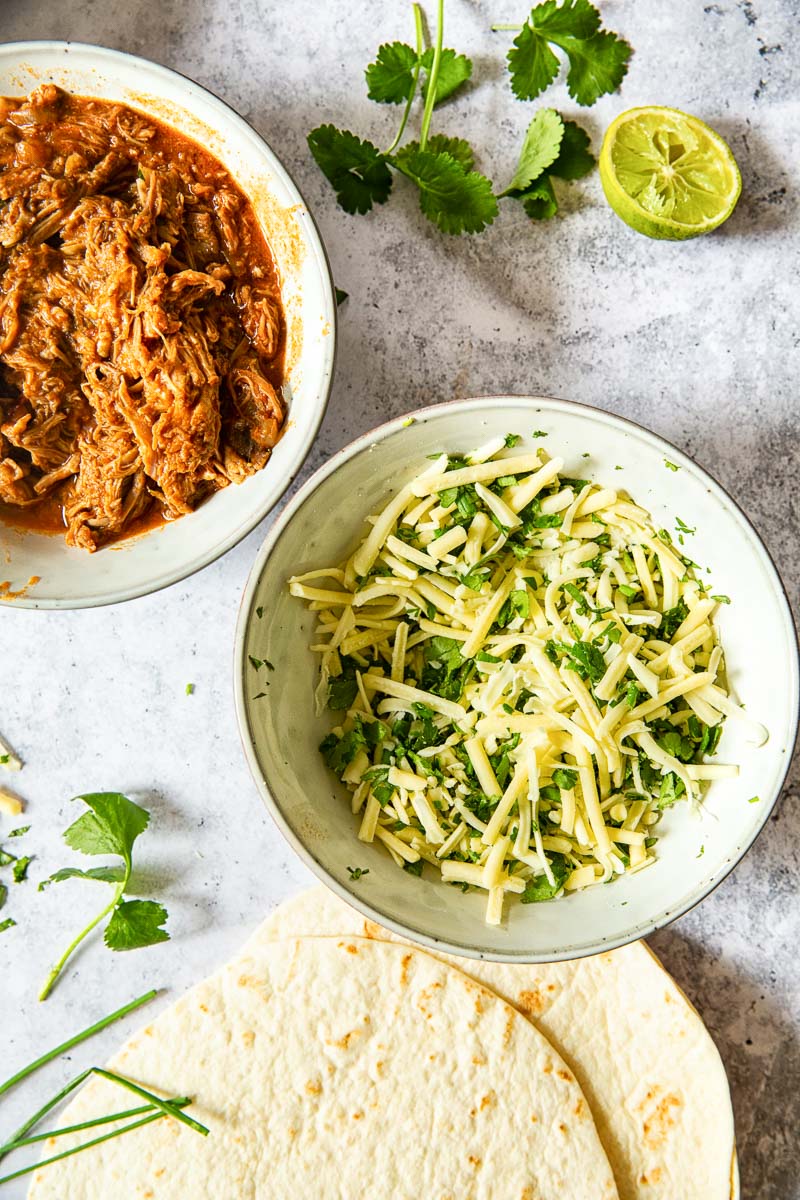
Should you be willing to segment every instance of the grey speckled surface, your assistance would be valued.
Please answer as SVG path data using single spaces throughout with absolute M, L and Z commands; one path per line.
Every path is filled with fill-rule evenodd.
M 584 120 L 596 136 L 621 109 L 650 101 L 684 107 L 706 119 L 729 139 L 742 167 L 745 194 L 732 220 L 714 236 L 686 245 L 648 243 L 623 227 L 605 207 L 596 175 L 565 190 L 562 220 L 537 228 L 511 210 L 479 239 L 447 240 L 427 225 L 404 187 L 383 210 L 363 219 L 342 215 L 305 149 L 306 130 L 328 118 L 385 141 L 397 114 L 366 103 L 360 74 L 379 40 L 409 37 L 410 14 L 406 4 L 270 3 L 264 0 L 105 3 L 98 0 L 7 0 L 0 4 L 0 39 L 65 37 L 123 48 L 175 67 L 216 91 L 252 121 L 293 171 L 321 225 L 339 285 L 351 294 L 342 315 L 338 373 L 328 417 L 307 469 L 377 422 L 429 401 L 502 391 L 564 395 L 638 419 L 689 451 L 735 494 L 767 540 L 797 606 L 800 558 L 796 479 L 800 458 L 797 386 L 800 253 L 796 162 L 800 123 L 797 93 L 800 15 L 796 0 L 611 1 L 603 5 L 608 25 L 625 33 L 638 50 L 621 97 L 605 98 Z M 51 955 L 93 901 L 87 886 L 36 896 L 33 882 L 13 892 L 9 910 L 20 922 L 0 943 L 0 1073 L 150 985 L 169 985 L 174 995 L 233 950 L 264 913 L 308 878 L 262 811 L 240 753 L 231 699 L 231 647 L 237 604 L 263 528 L 216 565 L 164 594 L 113 609 L 72 615 L 0 611 L 0 725 L 30 764 L 21 779 L 35 829 L 33 878 L 67 861 L 57 839 L 69 816 L 66 798 L 80 790 L 119 786 L 149 801 L 158 835 L 143 843 L 142 891 L 158 886 L 171 911 L 172 944 L 116 959 L 95 943 L 82 953 L 49 1003 L 40 1009 L 32 997 Z M 800 880 L 799 782 L 796 770 L 775 816 L 744 864 L 698 909 L 652 941 L 707 1021 L 727 1064 L 734 1093 L 745 1197 L 761 1200 L 800 1198 L 800 972 L 797 885 Z M 483 167 L 503 181 L 531 109 L 513 102 L 500 77 L 507 36 L 489 34 L 490 21 L 520 18 L 524 2 L 449 0 L 447 41 L 475 57 L 475 86 L 441 113 L 439 128 L 472 136 Z M 44 1082 L 3 1104 L 2 1129 L 30 1110 Z M 118 1037 L 115 1033 L 74 1057 L 75 1066 L 103 1056 Z M 546 100 L 576 115 L 562 86 Z

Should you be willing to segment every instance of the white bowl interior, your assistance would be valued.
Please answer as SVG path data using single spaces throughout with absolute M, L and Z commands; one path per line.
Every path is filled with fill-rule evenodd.
M 342 451 L 297 494 L 272 531 L 255 564 L 241 612 L 238 638 L 237 705 L 245 748 L 259 788 L 283 831 L 321 877 L 368 915 L 419 940 L 444 944 L 457 952 L 496 958 L 535 960 L 560 959 L 598 951 L 644 935 L 693 905 L 724 877 L 752 843 L 778 795 L 789 762 L 797 726 L 798 662 L 793 624 L 779 578 L 755 531 L 726 493 L 692 461 L 654 435 L 611 415 L 554 399 L 494 398 L 458 402 L 423 411 L 410 426 L 398 420 Z M 677 516 L 698 532 L 686 539 L 688 555 L 710 570 L 715 592 L 730 595 L 732 603 L 721 608 L 719 622 L 730 684 L 748 711 L 771 730 L 766 746 L 753 746 L 742 724 L 727 720 L 716 761 L 740 764 L 739 778 L 712 783 L 701 818 L 678 803 L 660 821 L 657 863 L 641 873 L 552 902 L 524 906 L 511 901 L 505 923 L 499 928 L 484 924 L 485 896 L 400 872 L 381 849 L 358 842 L 347 791 L 324 766 L 317 745 L 335 722 L 331 714 L 315 717 L 312 694 L 318 665 L 308 647 L 314 618 L 286 589 L 288 576 L 341 561 L 363 535 L 365 514 L 377 511 L 387 499 L 387 486 L 400 487 L 434 451 L 468 451 L 498 432 L 521 434 L 520 451 L 543 445 L 565 458 L 567 475 L 591 477 L 627 491 L 652 513 L 657 526 L 674 530 Z M 247 656 L 270 660 L 275 671 L 255 670 Z M 369 874 L 352 883 L 347 866 L 369 868 Z M 549 432 L 546 443 L 531 438 L 535 428 Z
M 243 538 L 274 505 L 301 466 L 324 414 L 333 367 L 335 335 L 335 311 L 330 274 L 322 244 L 299 191 L 266 143 L 233 110 L 197 84 L 155 63 L 103 48 L 58 42 L 35 42 L 0 45 L 0 94 L 20 95 L 47 81 L 73 92 L 123 102 L 161 120 L 203 144 L 220 159 L 252 201 L 273 253 L 280 281 L 287 323 L 286 377 L 290 411 L 286 429 L 266 468 L 240 485 L 225 488 L 191 514 L 158 529 L 91 555 L 66 546 L 63 537 L 26 533 L 0 523 L 0 541 L 3 551 L 0 580 L 12 583 L 10 602 L 35 607 L 79 607 L 114 602 L 150 592 L 184 577 L 217 558 Z M 27 586 L 31 577 L 40 577 L 38 584 Z

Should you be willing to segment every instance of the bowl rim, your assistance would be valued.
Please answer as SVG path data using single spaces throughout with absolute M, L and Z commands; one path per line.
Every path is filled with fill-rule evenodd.
M 210 89 L 184 73 L 139 55 L 95 44 L 61 39 L 30 39 L 0 43 L 0 61 L 13 55 L 50 50 L 67 54 L 74 51 L 91 53 L 100 62 L 124 62 L 130 65 L 142 64 L 158 76 L 182 82 L 190 100 L 195 90 L 211 100 L 226 122 L 238 128 L 246 140 L 266 154 L 274 171 L 294 195 L 302 210 L 296 214 L 306 247 L 318 266 L 323 295 L 322 316 L 332 329 L 325 349 L 317 409 L 304 436 L 298 446 L 288 473 L 278 478 L 255 514 L 238 524 L 225 538 L 178 570 L 165 570 L 151 578 L 148 583 L 107 589 L 96 596 L 70 599 L 38 599 L 25 591 L 11 598 L 0 597 L 0 605 L 16 608 L 65 611 L 104 607 L 148 596 L 187 579 L 225 555 L 247 536 L 275 509 L 302 469 L 325 417 L 332 389 L 338 353 L 338 317 L 330 259 L 317 223 L 303 194 L 292 175 L 267 140 L 231 105 Z M 105 549 L 109 551 L 119 549 L 149 535 L 149 530 Z
M 583 402 L 548 396 L 486 395 L 451 400 L 417 409 L 376 426 L 341 448 L 314 472 L 290 500 L 271 527 L 255 559 L 242 596 L 236 626 L 233 657 L 235 709 L 241 742 L 258 793 L 276 825 L 304 864 L 342 900 L 370 920 L 400 936 L 427 947 L 461 957 L 516 964 L 570 961 L 615 949 L 648 936 L 690 912 L 723 883 L 744 858 L 762 832 L 783 793 L 800 733 L 800 640 L 783 580 L 767 547 L 750 518 L 722 484 L 678 446 L 636 421 Z M 335 880 L 292 829 L 269 788 L 257 756 L 245 696 L 245 647 L 257 588 L 271 552 L 301 507 L 325 479 L 376 441 L 381 441 L 408 426 L 455 408 L 470 411 L 502 401 L 535 405 L 543 402 L 562 410 L 579 409 L 602 422 L 629 427 L 671 453 L 677 462 L 699 472 L 732 507 L 751 534 L 775 586 L 777 597 L 785 612 L 793 653 L 787 666 L 792 677 L 793 708 L 790 717 L 785 766 L 772 796 L 760 808 L 759 821 L 737 854 L 727 861 L 717 875 L 692 893 L 684 903 L 631 926 L 627 932 L 615 937 L 601 938 L 563 952 L 518 954 L 486 949 L 473 944 L 443 940 L 394 918 Z

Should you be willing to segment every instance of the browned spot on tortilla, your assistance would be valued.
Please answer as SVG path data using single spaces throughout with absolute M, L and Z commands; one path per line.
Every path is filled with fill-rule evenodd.
M 513 1032 L 515 1017 L 513 1010 L 509 1010 L 506 1019 L 503 1035 L 503 1045 L 507 1047 L 510 1041 Z
M 647 1146 L 652 1149 L 656 1149 L 662 1146 L 666 1141 L 670 1130 L 676 1126 L 678 1112 L 682 1107 L 682 1100 L 677 1096 L 670 1093 L 663 1096 L 653 1105 L 657 1094 L 650 1088 L 643 1103 L 639 1106 L 639 1110 L 643 1115 L 643 1137 Z M 644 1110 L 649 1110 L 645 1118 Z
M 359 1120 L 363 1119 L 364 1115 L 363 1111 L 360 1111 L 353 1114 L 352 1117 L 353 1120 Z
M 473 1055 L 472 1060 L 473 1064 L 479 1066 L 486 1065 L 487 1061 L 485 1057 L 478 1055 Z
M 585 1102 L 582 1097 L 579 1097 L 576 1103 L 574 1110 L 575 1115 L 580 1118 L 584 1115 L 586 1108 Z
M 206 1005 L 200 1003 L 199 1006 L 200 1011 L 207 1013 L 208 1009 Z
M 287 1130 L 289 1138 L 294 1138 L 298 1135 L 298 1131 L 292 1127 L 289 1127 L 288 1132 Z
M 473 1107 L 470 1111 L 469 1115 L 473 1118 L 477 1115 L 477 1109 Z M 55 1144 L 55 1139 L 51 1139 L 52 1144 Z
M 495 1103 L 496 1097 L 494 1091 L 490 1091 L 481 1099 L 480 1106 L 481 1112 L 487 1107 Z
M 381 926 L 369 920 L 365 920 L 363 933 L 367 938 L 380 939 L 384 932 Z
M 517 1006 L 525 1015 L 534 1017 L 542 1015 L 546 1010 L 548 1006 L 547 1002 L 537 988 L 520 992 L 517 998 Z
M 664 996 L 665 1002 L 666 1003 L 670 1003 L 672 1002 L 672 998 L 669 992 L 665 992 Z
M 437 1054 L 434 1052 L 429 1055 L 429 1061 L 433 1061 L 437 1058 Z
M 327 1066 L 327 1070 L 329 1075 L 334 1073 L 335 1069 L 334 1065 L 332 1064 L 328 1064 Z
M 640 1183 L 644 1185 L 658 1185 L 662 1175 L 662 1169 L 657 1166 L 652 1168 L 649 1174 L 643 1174 L 640 1178 Z
M 532 1114 L 530 1118 L 532 1124 L 533 1123 L 538 1123 L 538 1117 L 536 1114 Z
M 567 1127 L 565 1124 L 561 1123 L 559 1125 L 559 1129 L 562 1133 L 566 1135 L 567 1133 Z
M 411 953 L 403 955 L 401 962 L 401 969 L 400 982 L 401 986 L 406 986 L 408 975 L 408 966 L 412 959 Z
M 317 1079 L 306 1081 L 305 1088 L 306 1092 L 313 1095 L 319 1095 L 322 1091 L 322 1087 L 321 1082 Z
M 351 943 L 345 946 L 346 952 L 352 955 L 358 955 L 359 952 L 357 947 Z
M 482 1164 L 482 1159 L 479 1158 L 472 1155 L 468 1155 L 468 1160 L 473 1167 L 477 1170 Z
M 154 1171 L 155 1178 L 159 1178 L 164 1175 L 166 1168 L 161 1168 Z
M 484 1011 L 484 1007 L 481 995 L 480 994 L 475 997 L 475 1011 L 477 1015 L 481 1015 Z
M 251 975 L 242 974 L 238 979 L 237 983 L 239 987 L 246 988 L 254 988 L 258 986 L 259 982 L 257 978 Z
M 246 1047 L 251 1047 L 254 1043 L 255 1039 L 255 1035 L 254 1031 L 247 1030 L 243 1032 L 242 1037 L 242 1041 Z
M 531 1185 L 526 1185 L 521 1193 L 520 1200 L 536 1200 L 535 1194 Z
M 543 1069 L 543 1073 L 547 1074 L 552 1073 L 553 1069 L 553 1064 L 549 1061 L 545 1063 Z
M 569 1071 L 565 1069 L 559 1069 L 556 1073 L 558 1078 L 568 1083 L 573 1083 L 573 1077 Z
M 333 1039 L 326 1039 L 326 1044 L 331 1045 L 337 1048 L 345 1050 L 349 1048 L 351 1039 L 358 1034 L 359 1030 L 353 1030 L 344 1034 L 342 1038 L 337 1040 Z

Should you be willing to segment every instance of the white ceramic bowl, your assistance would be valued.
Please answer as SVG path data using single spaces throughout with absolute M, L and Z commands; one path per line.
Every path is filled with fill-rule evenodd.
M 334 361 L 336 310 L 329 267 L 320 237 L 298 189 L 266 142 L 226 104 L 191 80 L 147 60 L 100 47 L 63 42 L 46 41 L 0 45 L 0 95 L 24 94 L 43 82 L 52 82 L 72 92 L 123 102 L 159 119 L 200 142 L 220 159 L 250 198 L 270 244 L 280 279 L 287 324 L 287 392 L 290 408 L 287 428 L 266 467 L 242 484 L 219 491 L 193 513 L 153 531 L 93 554 L 67 547 L 62 537 L 20 532 L 0 523 L 0 582 L 11 582 L 11 596 L 0 593 L 0 600 L 32 608 L 80 608 L 112 603 L 147 594 L 177 581 L 206 566 L 248 534 L 278 501 L 305 459 L 322 420 L 330 387 Z M 38 584 L 27 586 L 31 577 L 40 577 Z
M 685 912 L 713 889 L 742 857 L 764 825 L 779 794 L 790 760 L 798 720 L 798 655 L 793 623 L 780 579 L 754 528 L 725 491 L 688 457 L 657 436 L 621 418 L 559 399 L 498 397 L 459 401 L 419 411 L 411 425 L 399 418 L 346 447 L 306 483 L 273 526 L 253 568 L 239 618 L 236 659 L 236 702 L 243 742 L 258 788 L 279 827 L 311 869 L 362 913 L 415 940 L 463 954 L 501 960 L 552 961 L 594 953 L 644 936 Z M 314 716 L 315 657 L 308 648 L 313 619 L 302 602 L 289 596 L 288 576 L 343 560 L 364 534 L 364 516 L 383 507 L 389 486 L 400 487 L 435 451 L 469 451 L 497 432 L 521 434 L 520 451 L 543 445 L 530 436 L 539 429 L 548 431 L 547 448 L 565 458 L 567 475 L 587 475 L 625 489 L 653 514 L 656 524 L 674 530 L 677 516 L 698 530 L 688 541 L 695 561 L 711 568 L 714 590 L 733 598 L 721 611 L 719 621 L 731 686 L 751 714 L 769 728 L 771 738 L 761 749 L 747 742 L 740 723 L 726 721 L 717 761 L 740 763 L 740 777 L 711 784 L 702 818 L 692 817 L 685 804 L 669 809 L 659 827 L 658 861 L 646 871 L 549 903 L 522 906 L 509 901 L 507 922 L 500 928 L 484 925 L 485 896 L 400 872 L 381 849 L 358 842 L 347 791 L 325 767 L 316 747 L 334 723 L 330 715 Z M 275 671 L 255 671 L 247 656 L 271 660 Z M 347 866 L 369 868 L 369 874 L 352 883 Z

